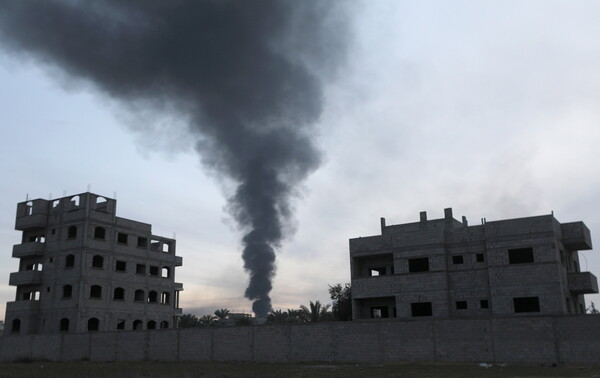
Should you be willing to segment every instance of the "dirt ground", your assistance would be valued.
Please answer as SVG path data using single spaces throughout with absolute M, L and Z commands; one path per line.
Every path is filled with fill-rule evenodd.
M 432 363 L 341 364 L 314 363 L 290 364 L 244 363 L 194 362 L 122 362 L 106 363 L 84 362 L 61 363 L 41 362 L 31 362 L 27 363 L 0 363 L 0 377 L 128 377 L 204 377 L 208 378 L 247 377 L 393 377 L 423 378 L 452 377 L 600 377 L 600 367 L 503 366 L 495 365 L 485 368 L 475 363 L 467 364 Z

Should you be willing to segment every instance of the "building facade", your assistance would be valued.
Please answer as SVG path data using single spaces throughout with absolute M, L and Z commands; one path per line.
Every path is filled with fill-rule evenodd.
M 597 278 L 592 274 L 581 270 L 577 251 L 592 249 L 590 232 L 583 222 L 560 223 L 551 215 L 487 222 L 484 218 L 481 225 L 469 226 L 465 217 L 460 221 L 453 218 L 452 209 L 448 208 L 443 219 L 428 220 L 425 212 L 420 213 L 420 222 L 386 226 L 385 218 L 381 218 L 381 235 L 349 239 L 350 250 L 353 308 L 353 319 L 383 318 L 495 316 L 521 314 L 585 314 L 584 294 L 598 292 Z
M 21 243 L 13 246 L 12 256 L 19 259 L 19 271 L 10 274 L 9 284 L 16 287 L 15 301 L 6 303 L 5 334 L 45 334 L 63 332 L 77 332 L 167 328 L 174 328 L 181 311 L 179 307 L 179 292 L 183 290 L 182 284 L 175 282 L 175 268 L 182 265 L 182 258 L 175 255 L 176 240 L 153 235 L 151 225 L 116 216 L 116 200 L 103 197 L 89 192 L 53 200 L 36 199 L 17 204 L 16 230 L 22 231 Z

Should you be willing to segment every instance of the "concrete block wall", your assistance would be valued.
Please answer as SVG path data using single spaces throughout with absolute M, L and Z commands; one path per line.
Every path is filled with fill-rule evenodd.
M 78 360 L 107 361 L 151 360 L 168 361 L 250 361 L 280 363 L 285 362 L 361 362 L 430 361 L 469 362 L 500 362 L 530 364 L 569 364 L 600 365 L 600 315 L 562 315 L 558 316 L 518 316 L 487 318 L 457 318 L 418 320 L 386 319 L 382 320 L 286 325 L 107 332 L 70 334 L 5 336 L 0 339 L 0 361 L 15 361 L 27 359 L 59 361 L 74 361 Z

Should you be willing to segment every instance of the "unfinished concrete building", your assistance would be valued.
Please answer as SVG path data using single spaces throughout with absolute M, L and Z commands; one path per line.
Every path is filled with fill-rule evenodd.
M 10 274 L 9 284 L 16 287 L 15 301 L 6 303 L 5 334 L 30 334 L 170 328 L 175 327 L 181 311 L 178 304 L 182 284 L 175 282 L 175 268 L 182 265 L 182 258 L 175 255 L 175 240 L 153 235 L 151 225 L 116 216 L 116 201 L 89 192 L 53 200 L 36 199 L 17 204 L 16 229 L 22 231 L 21 243 L 13 246 L 12 256 L 19 259 L 19 271 Z
M 589 272 L 581 272 L 577 251 L 592 249 L 590 232 L 583 222 L 560 223 L 551 215 L 487 222 L 482 218 L 482 225 L 468 226 L 465 216 L 460 222 L 453 218 L 452 209 L 448 208 L 443 219 L 428 220 L 425 212 L 420 213 L 420 222 L 386 226 L 385 218 L 381 218 L 381 235 L 350 239 L 350 249 L 353 307 L 353 319 L 382 318 L 495 316 L 510 314 L 585 314 L 584 294 L 598 293 L 597 278 Z

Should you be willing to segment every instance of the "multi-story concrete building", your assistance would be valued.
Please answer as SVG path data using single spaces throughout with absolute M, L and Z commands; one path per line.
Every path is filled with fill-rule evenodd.
M 468 226 L 465 216 L 461 223 L 452 217 L 452 209 L 446 209 L 444 219 L 428 220 L 425 212 L 421 213 L 419 222 L 387 226 L 383 217 L 381 221 L 381 235 L 350 239 L 350 249 L 353 307 L 353 319 L 432 316 L 437 317 L 494 316 L 509 314 L 572 314 L 585 312 L 584 294 L 598 292 L 597 279 L 592 273 L 580 271 L 578 251 L 592 249 L 590 232 L 583 222 L 559 223 L 552 214 L 523 218 L 488 222 L 482 219 L 482 225 Z
M 83 193 L 54 200 L 35 199 L 17 204 L 16 229 L 22 231 L 22 242 L 13 247 L 12 257 L 19 259 L 19 271 L 10 275 L 9 284 L 17 287 L 15 301 L 7 303 L 5 321 L 6 327 L 5 334 L 26 334 L 168 328 L 174 328 L 181 311 L 178 304 L 182 284 L 175 282 L 175 268 L 182 265 L 182 258 L 175 255 L 175 240 L 153 235 L 151 225 L 116 216 L 116 200 L 89 193 Z

